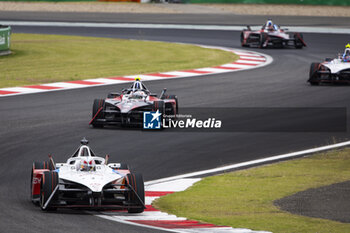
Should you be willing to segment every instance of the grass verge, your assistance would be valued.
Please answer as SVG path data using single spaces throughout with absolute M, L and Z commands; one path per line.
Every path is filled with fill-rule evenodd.
M 314 188 L 335 183 L 350 180 L 350 149 L 344 149 L 319 154 L 309 157 L 249 169 L 206 178 L 197 183 L 186 191 L 172 194 L 158 199 L 154 204 L 157 208 L 172 214 L 219 225 L 226 225 L 238 228 L 251 228 L 249 229 L 271 231 L 275 233 L 302 232 L 312 233 L 331 232 L 350 232 L 350 224 L 315 218 L 294 215 L 279 209 L 274 205 L 273 201 L 310 188 Z
M 0 87 L 7 87 L 63 81 L 79 80 L 84 79 L 113 76 L 128 75 L 189 69 L 212 66 L 232 62 L 238 58 L 235 54 L 215 49 L 207 49 L 196 46 L 170 43 L 115 39 L 71 36 L 26 34 L 12 34 L 11 45 L 12 55 L 0 57 Z

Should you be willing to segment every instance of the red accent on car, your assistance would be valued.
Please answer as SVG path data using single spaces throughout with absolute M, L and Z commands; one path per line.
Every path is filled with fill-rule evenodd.
M 102 106 L 97 112 L 90 122 L 89 121 L 89 125 L 92 124 L 92 123 L 100 112 L 103 108 Z
M 50 171 L 47 169 L 34 169 L 33 173 L 32 190 L 32 194 L 35 195 L 40 195 L 40 185 L 43 173 L 46 171 Z
M 302 37 L 301 39 L 300 33 L 296 33 L 296 34 L 298 38 L 302 43 L 305 47 L 307 46 L 303 39 Z
M 160 100 L 158 98 L 153 96 L 149 96 L 149 101 L 155 101 Z

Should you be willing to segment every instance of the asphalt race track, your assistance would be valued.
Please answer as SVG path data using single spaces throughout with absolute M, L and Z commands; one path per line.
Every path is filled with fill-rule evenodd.
M 289 133 L 283 132 L 267 133 L 215 133 L 147 132 L 130 129 L 92 129 L 88 124 L 91 117 L 92 102 L 96 98 L 104 98 L 109 91 L 118 91 L 129 84 L 80 89 L 0 98 L 0 149 L 1 153 L 0 178 L 0 232 L 157 232 L 153 230 L 121 224 L 98 218 L 82 212 L 70 211 L 60 211 L 56 213 L 42 213 L 40 208 L 33 206 L 29 199 L 30 171 L 33 161 L 46 160 L 49 153 L 53 154 L 55 161 L 65 161 L 78 145 L 81 138 L 86 137 L 90 140 L 92 149 L 102 156 L 109 154 L 112 161 L 120 161 L 129 163 L 133 170 L 143 173 L 146 181 L 151 180 L 279 154 L 347 140 L 350 136 L 349 132 L 339 133 Z M 180 107 L 345 107 L 350 108 L 350 86 L 311 86 L 306 83 L 311 62 L 320 61 L 326 57 L 333 57 L 343 50 L 345 44 L 349 42 L 349 35 L 303 34 L 308 47 L 302 50 L 288 49 L 268 49 L 260 51 L 274 57 L 274 62 L 267 67 L 246 71 L 198 77 L 147 82 L 146 85 L 154 92 L 159 92 L 165 87 L 172 93 L 179 95 Z M 239 32 L 222 31 L 130 29 L 39 27 L 14 27 L 13 33 L 42 33 L 108 37 L 194 43 L 240 48 Z M 0 20 L 50 20 L 86 21 L 141 22 L 144 16 L 146 22 L 159 23 L 159 15 L 149 15 L 111 17 L 82 15 L 17 13 L 10 14 L 1 12 Z M 198 15 L 184 17 L 172 15 L 168 22 L 187 24 L 214 22 L 220 24 L 244 25 L 248 23 L 261 24 L 262 17 L 247 16 L 243 17 L 230 16 L 228 21 L 221 15 L 216 17 L 212 15 L 208 18 Z M 323 18 L 301 17 L 280 17 L 285 23 L 289 21 L 294 25 L 306 25 L 349 26 L 340 18 Z

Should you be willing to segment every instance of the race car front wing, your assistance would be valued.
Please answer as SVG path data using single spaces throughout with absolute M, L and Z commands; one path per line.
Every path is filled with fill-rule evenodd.
M 102 192 L 93 192 L 87 188 L 78 184 L 76 184 L 60 179 L 59 183 L 56 187 L 43 206 L 44 211 L 50 204 L 50 207 L 61 208 L 98 209 L 126 209 L 139 208 L 141 207 L 145 209 L 146 207 L 140 196 L 136 192 L 131 185 L 127 184 L 108 184 L 109 188 L 103 189 Z M 137 197 L 138 203 L 133 202 L 129 202 L 126 197 L 132 193 Z M 123 187 L 125 188 L 115 188 L 118 187 Z M 58 198 L 53 198 L 56 196 Z

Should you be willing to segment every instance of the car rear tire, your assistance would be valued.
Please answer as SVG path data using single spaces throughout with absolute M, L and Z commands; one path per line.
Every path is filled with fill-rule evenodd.
M 126 170 L 130 170 L 129 165 L 125 163 L 120 163 L 120 167 L 117 169 Z
M 295 33 L 294 36 L 294 42 L 295 48 L 300 49 L 302 49 L 304 45 L 302 41 L 303 39 L 303 35 L 300 33 Z
M 54 169 L 52 164 L 50 164 L 52 163 L 48 161 L 44 161 L 42 162 L 34 162 L 33 165 L 33 169 L 47 169 L 51 171 Z
M 128 184 L 134 189 L 138 196 L 139 197 L 136 196 L 134 192 L 130 192 L 129 197 L 129 202 L 132 203 L 138 204 L 142 207 L 138 208 L 130 208 L 128 209 L 128 213 L 142 213 L 144 210 L 143 204 L 145 203 L 145 198 L 144 183 L 142 175 L 138 173 L 128 173 L 127 176 Z M 140 201 L 138 198 L 138 197 L 141 199 L 142 203 L 140 203 Z
M 103 108 L 99 113 L 98 112 L 99 110 L 99 109 L 104 107 L 105 101 L 104 99 L 95 99 L 93 104 L 92 113 L 92 118 L 99 119 L 103 118 Z M 95 128 L 103 128 L 103 124 L 99 123 L 92 122 L 92 126 Z M 97 112 L 98 114 L 98 115 L 96 117 Z
M 179 106 L 178 108 L 179 104 L 178 103 L 178 99 L 177 95 L 168 95 L 163 98 L 164 99 L 174 99 L 176 103 L 176 107 L 175 111 L 176 109 L 176 114 L 180 113 L 178 111 Z
M 53 211 L 57 209 L 56 207 L 52 207 L 52 205 L 51 203 L 57 200 L 57 194 L 54 195 L 51 200 L 47 207 L 44 210 L 44 206 L 47 201 L 55 189 L 58 184 L 58 173 L 56 172 L 51 171 L 49 172 L 44 172 L 41 181 L 40 200 L 40 206 L 42 210 L 47 211 Z
M 244 47 L 250 47 L 245 43 L 244 42 L 244 31 L 247 31 L 244 29 L 241 33 L 240 38 L 241 46 Z
M 317 72 L 319 69 L 320 63 L 312 63 L 310 67 L 309 75 L 309 79 L 308 81 L 309 81 L 311 85 L 319 85 L 319 81 L 318 77 Z
M 47 169 L 51 171 L 54 169 L 52 164 L 51 163 L 47 161 L 42 161 L 44 162 L 34 162 L 32 166 L 31 175 L 30 187 L 31 193 L 30 197 L 32 202 L 35 204 L 40 204 L 36 201 L 33 200 L 38 198 L 38 196 L 37 195 L 33 195 L 33 182 L 34 170 L 37 169 Z
M 161 101 L 154 101 L 152 111 L 156 111 L 159 110 L 159 114 L 160 113 L 162 114 L 160 118 L 160 128 L 164 127 L 163 126 L 163 115 L 165 112 L 165 105 L 164 101 L 160 100 Z
M 263 33 L 263 31 L 260 35 L 259 42 L 259 48 L 265 48 L 267 47 L 267 45 L 264 47 L 264 45 L 268 37 L 267 33 Z

